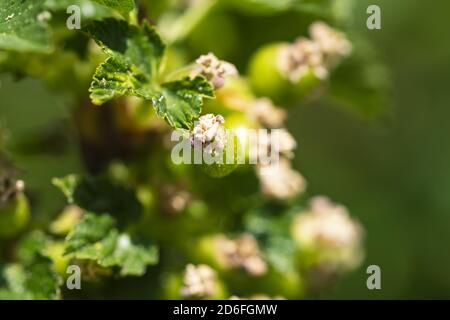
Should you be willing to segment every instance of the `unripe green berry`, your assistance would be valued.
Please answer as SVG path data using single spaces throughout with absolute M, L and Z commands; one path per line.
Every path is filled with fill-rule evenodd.
M 46 248 L 45 249 L 45 253 L 52 261 L 54 265 L 55 270 L 62 276 L 65 277 L 68 275 L 66 271 L 71 259 L 69 255 L 64 255 L 65 249 L 64 243 L 62 242 L 53 242 L 49 244 L 48 244 Z
M 255 54 L 250 63 L 249 75 L 252 87 L 259 96 L 266 96 L 272 99 L 276 104 L 280 105 L 291 106 L 299 101 L 312 91 L 321 81 L 313 72 L 309 72 L 303 75 L 295 82 L 289 79 L 287 75 L 284 75 L 279 65 L 280 51 L 287 44 L 281 43 L 274 43 L 266 46 L 262 48 Z
M 194 261 L 198 263 L 203 263 L 208 265 L 219 271 L 224 271 L 226 268 L 220 261 L 216 244 L 217 235 L 209 235 L 201 238 L 195 243 L 194 248 L 191 253 Z
M 2 207 L 0 207 L 0 238 L 9 238 L 14 236 L 24 229 L 28 222 L 30 217 L 28 201 L 23 193 L 18 193 L 11 201 L 7 203 Z
M 237 144 L 239 143 L 237 137 L 233 139 L 228 139 L 227 144 L 223 150 L 221 155 L 222 163 L 217 163 L 215 162 L 211 164 L 204 163 L 201 165 L 202 171 L 211 177 L 216 178 L 221 178 L 226 176 L 232 173 L 238 167 L 237 160 Z M 227 152 L 231 152 L 230 151 L 234 152 L 234 157 L 233 162 L 227 164 Z
M 281 48 L 286 44 L 280 43 L 273 43 L 275 44 L 270 44 L 258 50 L 251 60 L 249 68 L 249 75 L 252 87 L 259 96 L 266 96 L 272 99 L 277 103 L 284 101 L 289 94 L 289 90 L 292 86 L 288 79 L 281 73 L 277 64 L 280 47 Z

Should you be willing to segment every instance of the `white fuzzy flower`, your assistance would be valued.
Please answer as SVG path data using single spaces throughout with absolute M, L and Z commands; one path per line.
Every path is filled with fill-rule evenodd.
M 286 117 L 286 112 L 278 107 L 276 107 L 270 99 L 266 98 L 261 98 L 256 100 L 249 108 L 247 112 L 248 116 L 253 120 L 269 128 L 278 128 L 282 126 L 284 121 Z
M 306 183 L 301 174 L 291 168 L 290 161 L 282 157 L 277 165 L 261 166 L 257 166 L 257 173 L 260 181 L 262 193 L 267 197 L 282 200 L 290 199 L 295 197 L 304 191 L 306 187 Z
M 297 147 L 297 143 L 295 139 L 287 130 L 283 128 L 284 129 L 278 129 L 278 135 L 279 150 L 281 155 L 285 156 L 290 159 L 294 157 L 294 151 Z
M 328 264 L 350 268 L 359 263 L 361 255 L 360 248 L 363 235 L 363 230 L 360 224 L 351 218 L 347 210 L 344 206 L 332 203 L 327 197 L 314 197 L 310 203 L 310 208 L 306 211 L 299 214 L 294 220 L 292 230 L 293 236 L 301 248 L 318 250 L 318 252 Z
M 322 22 L 314 22 L 309 29 L 311 40 L 304 37 L 299 38 L 292 44 L 288 44 L 281 48 L 278 57 L 278 65 L 282 73 L 292 82 L 299 82 L 301 78 L 310 73 L 314 74 L 318 79 L 326 79 L 329 75 L 330 69 L 336 66 L 342 58 L 350 55 L 352 48 L 351 44 L 344 34 L 330 27 L 326 24 Z
M 227 139 L 227 134 L 226 130 L 223 126 L 225 121 L 222 115 L 218 115 L 208 114 L 199 118 L 198 122 L 191 132 L 191 143 L 196 147 L 202 147 L 206 151 L 211 154 L 214 152 L 220 152 L 225 148 Z
M 187 265 L 184 273 L 183 282 L 183 286 L 181 290 L 181 293 L 184 298 L 208 298 L 212 296 L 216 293 L 217 288 L 217 277 L 216 273 L 213 269 L 206 265 L 201 264 L 197 266 L 190 264 Z
M 324 55 L 319 45 L 313 41 L 303 37 L 299 37 L 293 44 L 286 45 L 280 50 L 278 58 L 278 64 L 281 71 L 291 82 L 298 82 L 303 77 L 309 73 L 313 73 L 317 78 L 322 79 L 327 78 L 329 74 L 324 61 Z
M 200 56 L 196 61 L 196 62 L 199 67 L 199 69 L 195 71 L 195 75 L 200 74 L 204 76 L 207 80 L 211 82 L 215 89 L 219 89 L 225 85 L 226 79 L 229 76 L 237 75 L 238 71 L 234 65 L 225 61 L 220 60 L 212 53 L 208 53 L 210 54 Z
M 352 46 L 346 37 L 344 33 L 338 31 L 330 27 L 323 22 L 316 22 L 311 25 L 309 30 L 312 39 L 320 48 L 324 55 L 327 62 L 333 64 L 337 62 L 340 58 L 350 55 L 352 50 Z
M 271 134 L 264 135 L 260 135 L 258 139 L 258 143 L 251 147 L 257 148 L 256 152 L 252 152 L 252 154 L 265 155 L 272 155 L 272 152 L 278 152 L 280 156 L 290 159 L 294 158 L 294 151 L 297 147 L 297 143 L 295 139 L 285 128 L 271 130 Z
M 216 238 L 216 249 L 222 264 L 227 268 L 243 268 L 250 274 L 254 276 L 259 276 L 265 274 L 267 271 L 267 265 L 263 258 L 256 240 L 251 234 L 245 234 L 234 240 L 233 240 L 221 235 Z
M 319 245 L 323 247 L 338 248 L 357 245 L 361 239 L 362 233 L 360 225 L 351 218 L 347 210 L 344 206 L 335 204 L 325 197 L 316 197 L 311 200 L 309 211 L 298 216 L 295 222 L 295 229 L 294 234 L 299 243 Z

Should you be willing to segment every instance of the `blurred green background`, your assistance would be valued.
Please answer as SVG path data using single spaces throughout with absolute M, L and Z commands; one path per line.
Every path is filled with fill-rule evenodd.
M 406 298 L 450 298 L 450 253 L 447 247 L 450 241 L 450 143 L 445 140 L 450 134 L 450 127 L 447 123 L 450 113 L 450 44 L 448 16 L 450 4 L 444 1 L 396 0 L 372 1 L 360 0 L 352 18 L 352 27 L 362 32 L 375 46 L 392 74 L 394 107 L 391 116 L 373 120 L 322 101 L 314 102 L 291 111 L 289 127 L 300 142 L 295 164 L 308 180 L 310 194 L 324 194 L 349 207 L 350 211 L 362 221 L 367 231 L 366 243 L 367 257 L 360 269 L 344 277 L 324 298 L 342 299 L 349 298 Z M 70 98 L 51 92 L 36 80 L 28 79 L 16 82 L 4 74 L 0 78 L 0 123 L 11 130 L 16 163 L 24 170 L 24 177 L 33 193 L 33 189 L 45 190 L 43 198 L 31 199 L 36 205 L 35 215 L 44 221 L 52 217 L 62 205 L 63 199 L 50 183 L 52 177 L 81 171 L 76 144 L 69 134 L 61 144 L 61 148 L 42 154 L 39 150 L 22 152 L 27 139 L 41 139 L 45 146 L 47 139 L 62 139 L 51 135 L 52 126 L 66 126 L 70 113 Z M 292 40 L 298 34 L 296 26 L 308 23 L 288 14 L 271 17 L 249 17 L 230 12 L 227 16 L 215 17 L 214 21 L 224 33 L 229 35 L 226 41 L 207 41 L 201 31 L 194 32 L 188 40 L 193 55 L 210 50 L 244 68 L 249 55 L 263 43 L 280 40 Z M 366 9 L 369 4 L 379 4 L 382 10 L 382 30 L 366 30 Z M 382 289 L 370 291 L 366 286 L 366 267 L 372 264 L 380 265 L 382 273 Z M 260 36 L 246 39 L 255 29 L 260 31 Z M 243 38 L 245 45 L 242 50 L 236 50 Z M 240 39 L 235 38 L 236 33 L 240 34 Z
M 450 242 L 450 144 L 447 140 L 450 134 L 450 127 L 447 122 L 450 115 L 450 46 L 448 15 L 450 3 L 442 1 L 427 2 L 409 0 L 383 1 L 359 1 L 354 27 L 365 28 L 365 10 L 368 4 L 380 4 L 382 12 L 382 30 L 364 32 L 376 46 L 392 74 L 394 102 L 393 117 L 386 123 L 368 122 L 325 105 L 318 104 L 302 110 L 297 110 L 291 121 L 291 128 L 297 128 L 300 145 L 298 164 L 308 179 L 310 192 L 326 194 L 349 207 L 351 212 L 360 218 L 367 230 L 366 246 L 368 255 L 361 269 L 349 275 L 326 298 L 450 298 L 450 252 L 447 246 Z M 366 267 L 371 264 L 380 265 L 382 272 L 382 290 L 368 291 L 365 285 Z

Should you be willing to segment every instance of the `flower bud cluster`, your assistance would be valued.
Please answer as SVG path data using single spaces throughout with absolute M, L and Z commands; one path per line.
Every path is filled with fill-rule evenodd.
M 219 60 L 213 53 L 208 53 L 210 54 L 200 56 L 196 61 L 199 68 L 195 71 L 195 75 L 199 74 L 203 76 L 212 84 L 215 89 L 219 89 L 224 86 L 226 82 L 226 78 L 229 76 L 233 76 L 238 74 L 236 67 L 232 64 L 225 61 Z
M 329 71 L 337 65 L 341 59 L 351 54 L 352 46 L 344 34 L 330 27 L 323 22 L 315 22 L 309 27 L 310 39 L 303 37 L 299 37 L 294 43 L 283 46 L 279 53 L 278 60 L 278 65 L 282 73 L 292 82 L 297 82 L 310 73 L 314 74 L 318 79 L 326 79 L 329 75 Z
M 323 261 L 336 267 L 346 267 L 350 268 L 359 262 L 360 254 L 360 249 L 363 236 L 363 231 L 361 225 L 350 217 L 348 210 L 344 206 L 332 203 L 328 198 L 321 196 L 312 199 L 308 209 L 298 214 L 293 223 L 292 228 L 292 234 L 301 249 L 316 250 L 322 255 Z
M 227 135 L 226 130 L 223 125 L 225 122 L 224 117 L 220 115 L 207 114 L 199 118 L 198 122 L 191 132 L 191 143 L 196 147 L 200 147 L 204 150 L 210 154 L 220 152 L 225 148 L 227 140 Z
M 263 259 L 257 242 L 253 235 L 245 233 L 238 238 L 233 240 L 221 235 L 216 238 L 216 247 L 221 263 L 227 268 L 233 269 L 236 268 L 243 268 L 250 274 L 254 276 L 259 276 L 265 274 L 267 271 L 267 265 L 264 259 Z
M 250 106 L 247 111 L 248 117 L 255 122 L 259 123 L 265 127 L 272 128 L 279 128 L 283 126 L 284 121 L 286 117 L 286 112 L 282 109 L 278 107 L 274 106 L 273 102 L 268 98 L 261 98 L 254 101 Z
M 183 278 L 183 286 L 181 290 L 181 293 L 184 298 L 208 298 L 212 296 L 216 293 L 217 279 L 217 274 L 213 269 L 206 265 L 202 264 L 198 265 L 188 264 L 186 267 Z

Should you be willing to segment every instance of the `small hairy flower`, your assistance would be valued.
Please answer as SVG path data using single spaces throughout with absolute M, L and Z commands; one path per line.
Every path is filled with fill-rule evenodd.
M 356 221 L 351 218 L 347 210 L 344 206 L 332 203 L 328 198 L 320 196 L 312 199 L 310 203 L 310 207 L 304 212 L 300 213 L 294 220 L 292 228 L 293 236 L 301 248 L 307 248 L 317 250 L 327 264 L 334 266 L 340 266 L 348 268 L 358 264 L 361 256 L 360 250 L 363 234 L 362 226 Z
M 267 271 L 267 265 L 263 258 L 256 240 L 252 235 L 247 233 L 234 240 L 228 238 L 222 235 L 217 237 L 216 242 L 216 246 L 219 257 L 223 265 L 227 268 L 243 268 L 250 274 L 254 276 L 259 276 L 265 274 Z
M 208 298 L 212 296 L 216 293 L 217 277 L 216 273 L 213 269 L 206 265 L 202 264 L 196 266 L 192 264 L 188 264 L 185 270 L 183 280 L 183 286 L 181 290 L 181 293 L 184 298 Z
M 224 86 L 226 81 L 226 77 L 235 75 L 239 74 L 236 68 L 233 64 L 220 60 L 212 53 L 208 53 L 210 54 L 200 56 L 196 61 L 197 65 L 199 66 L 199 70 L 196 71 L 196 73 L 204 76 L 207 80 L 211 82 L 215 89 L 218 89 Z
M 257 154 L 272 155 L 272 152 L 278 152 L 280 156 L 290 159 L 294 158 L 294 151 L 297 147 L 297 143 L 295 139 L 285 128 L 278 129 L 272 130 L 270 134 L 264 135 L 259 136 L 258 141 L 252 148 L 257 148 L 256 152 L 252 152 L 252 154 Z
M 307 212 L 298 216 L 295 222 L 294 230 L 294 235 L 300 243 L 313 243 L 325 247 L 338 248 L 357 245 L 361 239 L 362 233 L 360 225 L 351 218 L 347 210 L 344 206 L 332 203 L 328 198 L 322 196 L 313 198 L 310 203 L 310 207 Z
M 328 71 L 325 64 L 323 52 L 318 44 L 304 37 L 300 37 L 292 44 L 286 45 L 279 51 L 278 64 L 281 71 L 291 82 L 298 82 L 303 77 L 309 73 L 313 73 L 318 79 L 324 79 L 328 77 Z
M 317 44 L 324 55 L 327 62 L 334 62 L 339 58 L 348 56 L 352 50 L 352 46 L 344 34 L 330 27 L 323 22 L 316 22 L 311 25 L 309 30 L 312 40 Z
M 255 121 L 266 127 L 271 128 L 278 128 L 282 126 L 284 121 L 286 117 L 286 112 L 283 110 L 275 106 L 272 101 L 268 98 L 261 98 L 256 100 L 250 107 L 247 112 L 250 118 Z
M 217 152 L 223 150 L 226 144 L 227 138 L 227 134 L 225 129 L 223 125 L 225 121 L 222 115 L 218 115 L 208 114 L 199 118 L 198 122 L 191 132 L 191 142 L 195 147 L 200 146 L 206 151 L 210 153 Z
M 284 128 L 278 130 L 279 144 L 279 148 L 280 154 L 290 159 L 294 157 L 294 152 L 293 152 L 296 148 L 297 147 L 297 143 L 293 136 L 285 129 Z
M 277 165 L 262 166 L 258 166 L 257 171 L 261 186 L 261 191 L 266 197 L 275 199 L 284 200 L 293 198 L 301 193 L 305 190 L 306 183 L 301 174 L 291 168 L 290 161 L 282 157 Z
M 323 22 L 314 22 L 309 29 L 311 39 L 300 37 L 292 44 L 287 44 L 280 50 L 278 58 L 278 64 L 281 71 L 291 82 L 298 82 L 301 78 L 310 73 L 314 74 L 318 79 L 326 79 L 329 75 L 330 68 L 333 68 L 344 57 L 348 56 L 352 50 L 352 46 L 344 34 L 330 27 Z

